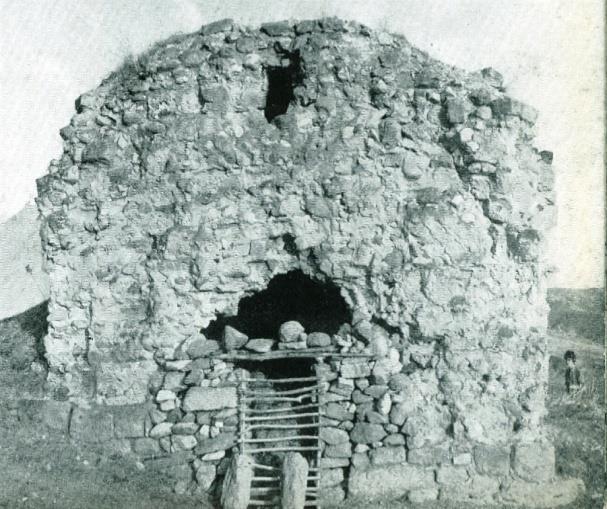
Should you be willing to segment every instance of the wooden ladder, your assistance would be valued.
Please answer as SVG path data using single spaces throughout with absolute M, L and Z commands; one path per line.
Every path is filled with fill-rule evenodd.
M 249 507 L 280 507 L 280 467 L 265 464 L 258 456 L 267 453 L 302 452 L 309 460 L 309 470 L 307 482 L 305 507 L 320 509 L 319 501 L 321 445 L 319 435 L 321 416 L 320 398 L 325 389 L 325 384 L 316 375 L 311 377 L 274 379 L 254 378 L 241 379 L 238 387 L 239 405 L 239 436 L 238 441 L 240 453 L 250 455 L 254 461 L 254 475 L 252 481 Z M 280 388 L 292 384 L 303 384 L 300 388 L 284 390 Z M 269 432 L 279 436 L 262 437 L 257 436 Z

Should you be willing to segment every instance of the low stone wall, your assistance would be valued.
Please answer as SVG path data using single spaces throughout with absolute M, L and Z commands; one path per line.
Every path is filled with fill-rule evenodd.
M 321 494 L 326 501 L 335 502 L 345 495 L 350 499 L 362 498 L 365 502 L 394 496 L 402 500 L 406 495 L 410 502 L 426 502 L 438 499 L 457 500 L 485 505 L 522 504 L 532 507 L 554 507 L 572 502 L 583 492 L 583 483 L 572 479 L 553 479 L 546 474 L 553 454 L 549 445 L 538 443 L 498 447 L 482 446 L 470 447 L 467 452 L 457 452 L 447 445 L 428 447 L 416 452 L 406 450 L 406 444 L 396 445 L 388 433 L 380 442 L 372 443 L 366 452 L 355 452 L 362 448 L 353 443 L 349 452 L 336 453 L 337 448 L 325 450 L 323 465 L 325 471 Z M 61 433 L 69 435 L 76 445 L 104 451 L 109 455 L 132 456 L 142 461 L 148 471 L 158 473 L 178 493 L 189 493 L 193 496 L 215 499 L 214 490 L 222 480 L 232 454 L 231 447 L 211 453 L 198 454 L 196 448 L 168 454 L 156 438 L 149 437 L 153 428 L 153 418 L 158 412 L 154 405 L 105 406 L 79 407 L 67 401 L 39 400 L 14 400 L 7 410 L 18 413 L 23 426 L 30 426 L 40 432 Z M 327 414 L 340 421 L 336 428 L 348 429 L 356 418 L 356 412 L 341 412 L 333 402 L 326 406 Z M 199 440 L 199 434 L 190 427 L 190 434 Z M 337 403 L 341 407 L 351 404 L 343 400 Z
M 454 434 L 448 414 L 441 416 L 432 404 L 441 393 L 430 384 L 434 376 L 430 358 L 418 355 L 405 366 L 402 353 L 393 346 L 387 333 L 380 326 L 362 323 L 355 327 L 345 326 L 333 338 L 323 333 L 299 334 L 304 345 L 309 337 L 315 345 L 321 337 L 325 347 L 359 343 L 361 357 L 342 357 L 339 353 L 319 355 L 325 359 L 316 365 L 316 373 L 326 386 L 319 403 L 323 414 L 319 435 L 322 444 L 320 494 L 322 501 L 336 503 L 346 498 L 370 500 L 408 495 L 410 502 L 425 502 L 438 499 L 457 500 L 496 505 L 506 502 L 530 503 L 523 499 L 538 490 L 549 490 L 551 504 L 559 504 L 576 497 L 582 489 L 577 481 L 555 482 L 554 447 L 545 440 L 491 443 L 463 439 Z M 75 440 L 101 442 L 123 452 L 132 452 L 146 458 L 177 457 L 177 462 L 190 471 L 190 476 L 177 480 L 176 491 L 215 497 L 238 440 L 237 386 L 240 379 L 249 375 L 237 363 L 220 359 L 219 355 L 228 353 L 236 357 L 256 350 L 262 339 L 250 339 L 231 328 L 222 343 L 199 337 L 183 347 L 187 358 L 164 363 L 164 376 L 154 377 L 149 390 L 156 404 L 73 409 L 69 433 Z M 278 345 L 297 344 L 264 339 L 279 352 Z M 544 498 L 536 497 L 536 505 L 548 504 Z M 298 362 L 297 358 L 283 358 L 282 362 Z M 234 337 L 239 337 L 240 348 L 235 348 Z

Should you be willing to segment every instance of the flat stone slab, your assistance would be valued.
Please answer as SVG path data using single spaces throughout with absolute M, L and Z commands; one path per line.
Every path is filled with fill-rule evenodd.
M 555 453 L 554 446 L 547 442 L 537 442 L 533 443 L 522 443 L 518 444 L 514 447 L 513 466 L 515 473 L 521 478 L 530 482 L 549 481 L 554 477 L 555 471 Z
M 371 450 L 370 457 L 372 464 L 377 465 L 399 464 L 406 463 L 407 459 L 405 447 L 401 446 L 399 447 L 381 447 Z
M 250 490 L 251 482 L 253 475 L 253 469 L 252 465 L 253 461 L 249 456 L 237 455 L 233 457 L 223 482 L 221 497 L 221 507 L 224 509 L 247 509 L 251 495 Z
M 192 387 L 187 392 L 183 401 L 182 407 L 186 412 L 197 411 L 206 411 L 217 410 L 225 408 L 235 408 L 237 405 L 237 393 L 235 387 Z
M 364 422 L 355 424 L 350 436 L 351 440 L 355 443 L 363 443 L 367 444 L 381 441 L 387 434 L 381 424 L 367 423 Z
M 105 442 L 113 438 L 113 431 L 112 416 L 109 411 L 105 411 L 104 407 L 87 409 L 76 407 L 73 411 L 70 423 L 69 433 L 72 438 L 87 442 Z
M 349 436 L 347 432 L 343 430 L 332 427 L 323 427 L 320 431 L 319 435 L 321 439 L 328 444 L 333 445 L 348 442 L 349 440 Z
M 401 496 L 409 489 L 431 488 L 435 486 L 433 469 L 407 465 L 386 465 L 384 466 L 370 467 L 361 469 L 357 468 L 351 468 L 348 480 L 348 494 L 354 499 L 358 498 L 367 501 L 377 499 Z
M 301 454 L 292 452 L 286 455 L 283 462 L 281 473 L 281 484 L 282 488 L 281 495 L 281 509 L 303 509 L 305 504 L 307 480 L 309 467 L 307 461 Z
M 570 504 L 583 494 L 585 489 L 584 484 L 580 479 L 560 479 L 549 483 L 532 483 L 519 480 L 514 480 L 506 490 L 501 494 L 505 501 L 530 507 L 545 508 L 552 508 Z
M 174 424 L 169 422 L 163 422 L 156 425 L 150 430 L 149 435 L 152 438 L 160 438 L 171 435 L 172 430 Z
M 264 353 L 269 352 L 272 348 L 275 342 L 273 339 L 257 338 L 258 339 L 253 339 L 247 342 L 245 346 L 246 349 L 252 351 L 260 353 Z

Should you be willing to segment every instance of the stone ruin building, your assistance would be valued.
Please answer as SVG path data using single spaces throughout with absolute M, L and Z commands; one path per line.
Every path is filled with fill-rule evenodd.
M 555 478 L 555 453 L 542 428 L 547 371 L 545 287 L 542 242 L 554 216 L 552 153 L 533 148 L 535 110 L 505 95 L 502 77 L 492 68 L 470 73 L 442 64 L 397 36 L 333 18 L 312 21 L 268 23 L 252 30 L 225 19 L 203 27 L 198 33 L 172 37 L 123 67 L 76 101 L 76 114 L 61 132 L 65 151 L 38 182 L 43 244 L 51 285 L 46 352 L 53 397 L 72 402 L 71 437 L 149 458 L 172 458 L 181 473 L 174 489 L 228 507 L 316 507 L 349 499 L 390 496 L 417 502 L 445 499 L 490 504 L 558 505 L 572 485 Z

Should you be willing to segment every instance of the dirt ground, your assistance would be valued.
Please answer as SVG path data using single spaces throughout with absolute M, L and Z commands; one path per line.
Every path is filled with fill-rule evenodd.
M 85 447 L 73 443 L 64 435 L 45 426 L 36 405 L 20 403 L 24 398 L 39 399 L 44 393 L 45 365 L 40 356 L 46 313 L 45 306 L 39 306 L 23 314 L 0 323 L 0 508 L 60 508 L 64 509 L 131 508 L 204 508 L 202 501 L 172 492 L 175 482 L 166 466 L 153 461 L 139 461 L 136 457 L 104 453 L 89 445 Z M 567 509 L 602 508 L 605 483 L 603 472 L 605 427 L 604 396 L 604 351 L 601 337 L 585 338 L 570 331 L 553 331 L 550 337 L 551 358 L 547 426 L 556 446 L 558 472 L 561 476 L 583 478 L 587 488 L 585 496 Z M 565 394 L 563 353 L 568 349 L 575 350 L 585 386 L 585 390 L 574 398 Z M 372 506 L 377 508 L 460 509 L 463 505 L 434 502 L 428 506 L 414 506 L 403 500 L 374 501 Z M 367 509 L 371 504 L 349 502 L 341 507 L 350 509 Z

